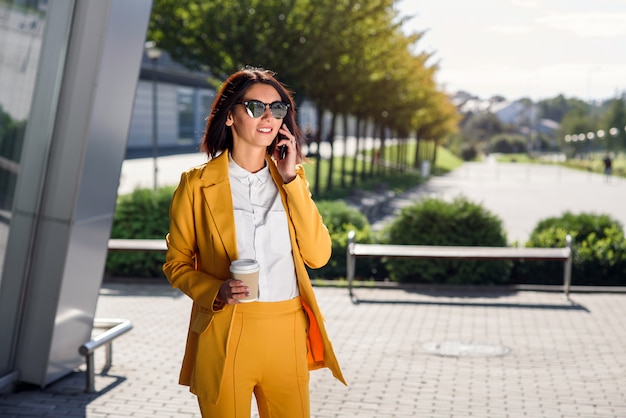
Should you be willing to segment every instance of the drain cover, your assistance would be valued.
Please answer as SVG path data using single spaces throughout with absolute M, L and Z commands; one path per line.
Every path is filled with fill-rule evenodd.
M 428 353 L 440 356 L 453 357 L 479 357 L 502 356 L 508 354 L 511 350 L 506 346 L 486 344 L 474 343 L 448 342 L 430 342 L 422 345 L 423 350 Z

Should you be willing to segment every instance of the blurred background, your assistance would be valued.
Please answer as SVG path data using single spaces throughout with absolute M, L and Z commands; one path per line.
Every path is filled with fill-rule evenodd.
M 375 218 L 361 219 L 348 210 L 369 214 L 363 200 L 390 200 L 436 176 L 447 174 L 467 162 L 498 161 L 504 163 L 552 164 L 612 176 L 624 177 L 626 140 L 626 3 L 622 0 L 595 1 L 523 0 L 458 2 L 450 0 L 427 2 L 383 0 L 236 1 L 122 0 L 0 0 L 0 388 L 11 390 L 17 382 L 44 386 L 70 373 L 84 361 L 75 348 L 91 338 L 98 293 L 105 275 L 138 274 L 124 269 L 129 265 L 140 266 L 146 275 L 158 275 L 160 260 L 140 255 L 121 262 L 109 259 L 109 238 L 162 238 L 167 230 L 167 206 L 181 170 L 207 160 L 197 149 L 218 86 L 227 75 L 247 65 L 269 68 L 294 92 L 312 192 L 317 200 L 346 202 L 330 204 L 325 220 L 331 228 L 347 216 L 353 226 L 358 223 L 364 240 L 385 241 L 369 225 Z M 607 264 L 589 255 L 593 262 L 614 267 L 626 261 L 622 224 L 604 219 L 609 238 L 592 229 L 587 232 L 596 248 L 619 242 Z M 568 223 L 548 238 L 535 237 L 534 245 L 560 246 Z M 362 274 L 387 279 L 385 267 L 377 264 Z M 345 229 L 336 229 L 334 244 L 345 251 Z M 168 157 L 184 155 L 191 157 L 168 167 Z M 342 279 L 341 265 L 328 279 Z M 619 269 L 612 277 L 625 277 Z

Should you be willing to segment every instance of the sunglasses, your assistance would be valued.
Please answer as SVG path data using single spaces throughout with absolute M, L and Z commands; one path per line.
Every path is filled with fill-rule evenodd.
M 270 103 L 264 103 L 258 100 L 251 100 L 237 103 L 238 104 L 243 104 L 249 116 L 253 118 L 258 118 L 262 116 L 265 112 L 266 107 L 269 106 L 270 111 L 274 118 L 278 119 L 282 119 L 286 116 L 288 109 L 291 106 L 288 104 L 283 102 L 277 101 Z

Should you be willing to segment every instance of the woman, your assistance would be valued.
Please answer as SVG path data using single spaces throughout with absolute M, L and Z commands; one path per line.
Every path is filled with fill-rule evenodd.
M 248 68 L 230 75 L 217 95 L 208 119 L 202 145 L 210 162 L 183 173 L 171 204 L 167 255 L 163 270 L 173 287 L 178 288 L 193 300 L 189 331 L 180 379 L 198 398 L 202 415 L 208 417 L 249 417 L 253 392 L 261 417 L 309 417 L 309 370 L 329 367 L 335 377 L 345 383 L 323 323 L 323 319 L 305 267 L 319 268 L 327 263 L 331 250 L 331 240 L 310 194 L 301 162 L 303 157 L 299 144 L 300 132 L 296 124 L 294 101 L 286 88 L 267 70 Z M 229 269 L 232 260 L 254 258 L 260 263 L 258 302 L 240 303 L 251 291 L 243 282 L 232 279 Z

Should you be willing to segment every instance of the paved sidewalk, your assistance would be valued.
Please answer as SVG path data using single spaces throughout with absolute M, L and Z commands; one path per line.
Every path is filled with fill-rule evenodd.
M 560 293 L 477 289 L 416 291 L 357 289 L 356 293 L 364 302 L 353 306 L 345 289 L 316 288 L 340 362 L 350 386 L 346 387 L 334 380 L 326 369 L 311 373 L 312 417 L 553 417 L 626 417 L 626 294 L 594 293 L 573 293 L 571 303 Z M 98 418 L 145 417 L 199 417 L 194 396 L 176 383 L 187 330 L 190 301 L 164 282 L 160 284 L 104 284 L 98 304 L 97 317 L 130 319 L 135 329 L 114 342 L 113 366 L 107 375 L 96 376 L 96 394 L 84 394 L 85 374 L 83 369 L 43 389 L 29 388 L 0 397 L 0 417 L 81 417 Z M 607 212 L 626 225 L 626 180 L 613 178 L 608 183 L 603 176 L 554 167 L 519 164 L 470 163 L 444 177 L 433 177 L 426 184 L 392 201 L 392 212 L 427 194 L 451 199 L 460 194 L 480 202 L 502 218 L 510 240 L 524 240 L 540 218 L 560 215 L 564 210 Z M 181 171 L 202 161 L 202 155 L 161 158 L 159 183 L 176 184 Z M 131 189 L 152 173 L 149 161 L 142 160 L 126 165 L 119 189 Z M 96 352 L 97 365 L 103 365 L 104 351 Z
M 519 163 L 498 163 L 490 161 L 465 163 L 460 168 L 446 175 L 431 177 L 428 182 L 392 200 L 388 211 L 390 216 L 379 220 L 373 227 L 378 229 L 388 222 L 399 209 L 418 199 L 430 196 L 449 200 L 463 195 L 473 202 L 479 203 L 496 215 L 503 221 L 509 243 L 516 241 L 525 242 L 539 221 L 549 217 L 557 217 L 568 211 L 577 214 L 583 212 L 608 214 L 626 226 L 626 179 L 617 177 L 607 179 L 604 175 L 550 165 Z
M 626 294 L 574 294 L 570 303 L 561 293 L 497 290 L 428 290 L 418 291 L 357 289 L 356 294 L 364 301 L 356 306 L 350 302 L 346 289 L 317 287 L 316 291 L 349 386 L 345 387 L 333 379 L 327 369 L 311 373 L 312 417 L 626 417 Z M 0 417 L 90 417 L 199 417 L 194 397 L 176 383 L 188 321 L 189 300 L 165 284 L 104 284 L 96 316 L 131 319 L 134 329 L 114 342 L 113 366 L 107 375 L 96 377 L 96 394 L 83 394 L 85 374 L 81 370 L 43 389 L 28 389 L 0 398 Z M 104 351 L 97 352 L 97 363 L 103 364 Z

